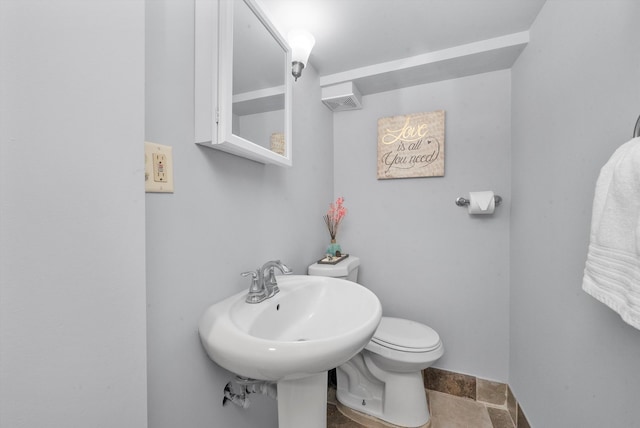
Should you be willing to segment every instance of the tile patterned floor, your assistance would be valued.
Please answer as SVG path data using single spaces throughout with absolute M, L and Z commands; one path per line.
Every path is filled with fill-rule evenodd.
M 427 391 L 430 405 L 431 417 L 429 428 L 513 428 L 514 426 L 508 411 L 502 408 L 494 407 L 469 399 L 435 391 Z M 327 408 L 327 428 L 379 428 L 394 427 L 394 425 L 387 424 L 360 414 L 356 418 L 359 422 L 347 417 L 344 413 L 353 415 L 353 410 L 345 409 L 330 396 Z

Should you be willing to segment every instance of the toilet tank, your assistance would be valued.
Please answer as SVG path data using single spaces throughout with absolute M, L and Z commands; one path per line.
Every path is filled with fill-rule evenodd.
M 350 256 L 334 265 L 330 264 L 325 264 L 315 263 L 308 267 L 308 275 L 315 276 L 324 276 L 345 279 L 353 282 L 357 282 L 360 259 L 354 256 Z

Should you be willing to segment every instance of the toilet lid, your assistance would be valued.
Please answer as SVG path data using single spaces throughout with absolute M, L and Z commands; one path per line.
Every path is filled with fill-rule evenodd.
M 373 342 L 388 348 L 413 352 L 426 352 L 440 346 L 440 339 L 438 333 L 431 328 L 420 323 L 404 319 L 388 317 L 382 317 L 379 325 L 372 339 Z

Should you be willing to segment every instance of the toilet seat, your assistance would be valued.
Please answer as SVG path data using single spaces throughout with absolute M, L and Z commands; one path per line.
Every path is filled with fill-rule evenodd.
M 396 351 L 414 353 L 420 353 L 429 352 L 441 347 L 441 343 L 440 338 L 437 332 L 428 326 L 409 320 L 391 317 L 382 317 L 379 325 L 367 348 L 373 352 L 378 346 Z

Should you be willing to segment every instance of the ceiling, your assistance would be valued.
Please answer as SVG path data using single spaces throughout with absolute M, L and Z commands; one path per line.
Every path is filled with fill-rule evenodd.
M 304 28 L 317 38 L 309 62 L 319 74 L 323 86 L 349 81 L 353 81 L 363 94 L 510 67 L 528 41 L 528 31 L 546 0 L 258 0 L 274 23 L 285 36 L 291 28 Z

